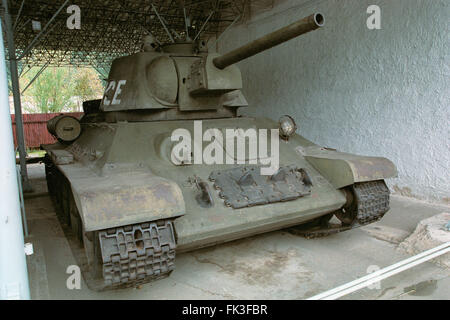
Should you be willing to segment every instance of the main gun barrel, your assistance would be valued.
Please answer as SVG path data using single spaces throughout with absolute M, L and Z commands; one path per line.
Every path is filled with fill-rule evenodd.
M 289 40 L 306 33 L 318 29 L 324 25 L 324 19 L 323 15 L 319 13 L 315 13 L 276 31 L 275 31 L 227 53 L 213 59 L 213 63 L 217 68 L 222 69 L 226 68 L 226 67 L 266 50 Z

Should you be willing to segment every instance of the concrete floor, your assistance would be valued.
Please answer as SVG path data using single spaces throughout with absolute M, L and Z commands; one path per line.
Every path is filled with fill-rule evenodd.
M 100 293 L 89 290 L 83 281 L 80 290 L 68 290 L 65 283 L 69 276 L 66 272 L 67 267 L 76 263 L 57 219 L 48 195 L 26 199 L 26 206 L 30 236 L 27 241 L 33 243 L 35 254 L 28 257 L 32 299 L 304 299 L 365 275 L 370 266 L 386 267 L 409 256 L 397 248 L 397 243 L 411 233 L 420 220 L 450 209 L 445 206 L 435 205 L 397 196 L 392 196 L 391 209 L 381 221 L 370 226 L 345 232 L 320 239 L 308 240 L 284 230 L 269 233 L 194 252 L 177 255 L 176 269 L 169 278 L 145 285 L 138 289 L 125 289 Z M 379 289 L 363 289 L 341 299 L 450 299 L 450 272 L 428 262 L 382 281 Z M 36 192 L 46 191 L 44 165 L 30 165 L 29 172 Z

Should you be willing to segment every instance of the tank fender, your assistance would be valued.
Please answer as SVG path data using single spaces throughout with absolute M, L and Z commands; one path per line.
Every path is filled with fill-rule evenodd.
M 393 162 L 386 158 L 380 157 L 361 156 L 347 153 L 340 152 L 335 150 L 314 146 L 307 147 L 297 147 L 296 151 L 304 157 L 322 175 L 338 189 L 359 182 L 363 182 L 387 179 L 397 176 L 397 169 Z
M 86 231 L 92 231 L 163 219 L 179 217 L 185 213 L 185 204 L 181 190 L 176 183 L 167 179 L 147 173 L 136 174 L 128 173 L 100 177 L 72 180 L 72 191 Z

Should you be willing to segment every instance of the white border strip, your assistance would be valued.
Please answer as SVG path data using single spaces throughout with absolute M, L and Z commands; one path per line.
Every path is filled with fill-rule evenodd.
M 450 241 L 441 245 L 399 262 L 353 281 L 317 295 L 309 298 L 306 300 L 333 300 L 353 292 L 396 274 L 422 263 L 444 254 L 450 251 Z

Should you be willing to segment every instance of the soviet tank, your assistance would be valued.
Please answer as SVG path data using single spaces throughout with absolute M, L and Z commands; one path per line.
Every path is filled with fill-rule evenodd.
M 61 118 L 49 126 L 59 142 L 41 147 L 46 151 L 45 163 L 48 188 L 65 231 L 89 287 L 96 290 L 131 287 L 166 277 L 174 270 L 176 253 L 188 251 L 274 230 L 290 228 L 310 238 L 351 229 L 378 221 L 389 209 L 389 190 L 383 180 L 397 175 L 395 165 L 386 158 L 354 155 L 319 146 L 299 135 L 292 117 L 281 115 L 279 121 L 238 115 L 238 109 L 248 105 L 242 91 L 242 77 L 236 63 L 260 52 L 323 26 L 325 17 L 316 13 L 223 55 L 208 52 L 202 41 L 189 41 L 164 44 L 148 41 L 140 52 L 113 60 L 104 96 L 101 100 L 86 101 L 79 128 L 72 120 Z M 214 142 L 213 161 L 201 157 Z M 252 150 L 253 132 L 257 133 L 259 151 Z M 193 139 L 180 148 L 182 133 Z M 239 140 L 247 150 L 243 153 L 237 150 Z M 269 150 L 279 158 L 268 162 Z M 230 131 L 232 139 L 222 140 Z M 237 143 L 229 148 L 229 140 Z

